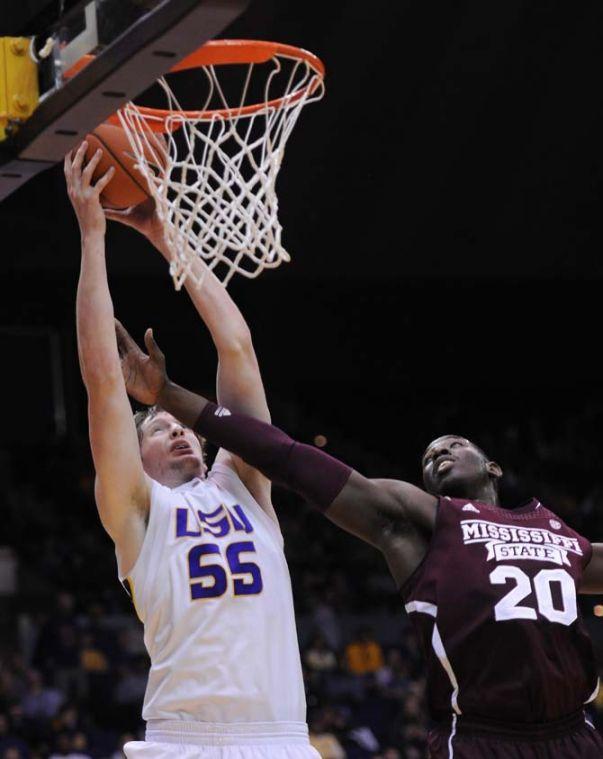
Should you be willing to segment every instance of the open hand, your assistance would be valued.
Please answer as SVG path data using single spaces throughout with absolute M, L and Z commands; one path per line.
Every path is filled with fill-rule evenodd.
M 152 329 L 147 329 L 144 336 L 144 342 L 149 354 L 143 352 L 120 322 L 116 318 L 115 325 L 118 349 L 120 356 L 122 369 L 127 391 L 135 400 L 146 405 L 153 405 L 157 403 L 163 389 L 168 380 L 166 372 L 164 355 L 154 340 Z
M 119 222 L 136 230 L 145 236 L 155 245 L 160 246 L 164 239 L 164 232 L 163 225 L 158 216 L 154 199 L 150 198 L 140 204 L 123 210 L 104 208 L 105 217 L 110 220 Z
M 106 222 L 100 199 L 100 195 L 111 180 L 115 171 L 113 166 L 99 179 L 93 185 L 93 176 L 103 153 L 99 148 L 83 169 L 83 163 L 88 144 L 85 140 L 74 154 L 70 152 L 64 159 L 64 171 L 66 179 L 69 197 L 76 214 L 82 236 L 93 233 L 105 234 Z

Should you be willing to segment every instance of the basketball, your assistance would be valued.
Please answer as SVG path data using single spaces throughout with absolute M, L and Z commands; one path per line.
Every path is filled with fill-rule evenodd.
M 138 205 L 152 196 L 144 175 L 136 167 L 137 162 L 125 132 L 121 127 L 108 123 L 103 123 L 86 136 L 88 146 L 85 158 L 88 162 L 99 148 L 104 152 L 93 176 L 93 181 L 97 181 L 113 165 L 115 169 L 114 176 L 102 193 L 101 200 L 104 207 L 116 209 L 123 209 Z M 145 136 L 151 143 L 156 142 L 156 150 L 145 144 L 145 154 L 150 165 L 155 166 L 159 160 L 158 172 L 164 170 L 166 165 L 167 145 L 161 134 L 152 134 Z

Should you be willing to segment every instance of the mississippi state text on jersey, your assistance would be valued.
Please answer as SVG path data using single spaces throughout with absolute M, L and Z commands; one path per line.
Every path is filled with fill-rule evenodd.
M 463 715 L 466 719 L 516 723 L 546 723 L 576 712 L 597 695 L 598 681 L 591 643 L 583 624 L 577 604 L 577 590 L 592 551 L 591 544 L 535 499 L 518 509 L 508 510 L 473 501 L 440 497 L 436 525 L 426 556 L 402 589 L 406 610 L 419 634 L 427 660 L 428 696 L 431 715 L 437 722 L 450 722 L 451 715 Z

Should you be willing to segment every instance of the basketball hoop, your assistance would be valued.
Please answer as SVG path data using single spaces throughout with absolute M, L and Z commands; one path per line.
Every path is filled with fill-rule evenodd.
M 275 185 L 287 140 L 304 105 L 321 98 L 324 92 L 324 65 L 314 55 L 296 47 L 275 43 L 240 40 L 218 40 L 209 42 L 175 66 L 168 75 L 158 81 L 167 101 L 167 107 L 163 109 L 128 103 L 110 120 L 121 124 L 126 132 L 139 169 L 148 183 L 164 226 L 171 257 L 170 271 L 177 290 L 191 273 L 192 263 L 198 255 L 225 285 L 236 272 L 250 278 L 291 259 L 282 244 Z M 185 109 L 176 95 L 173 75 L 196 69 L 203 73 L 202 105 L 196 110 Z M 167 157 L 158 155 L 157 132 L 165 137 Z M 235 99 L 229 94 L 232 90 L 233 72 L 238 72 L 237 93 Z

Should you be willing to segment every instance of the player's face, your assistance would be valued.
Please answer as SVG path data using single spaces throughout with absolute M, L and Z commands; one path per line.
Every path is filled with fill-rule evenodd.
M 143 467 L 149 476 L 161 483 L 173 487 L 188 481 L 194 477 L 203 475 L 205 469 L 200 441 L 192 430 L 184 426 L 170 414 L 166 412 L 160 412 L 144 422 L 142 426 L 142 437 L 140 445 Z
M 467 439 L 456 436 L 444 436 L 432 442 L 428 447 L 423 457 L 422 463 L 424 484 L 428 492 L 438 495 L 448 495 L 454 497 L 474 497 L 475 490 L 481 485 L 487 483 L 492 476 L 499 476 L 494 472 L 493 465 L 499 471 L 498 466 L 486 460 L 481 451 Z

